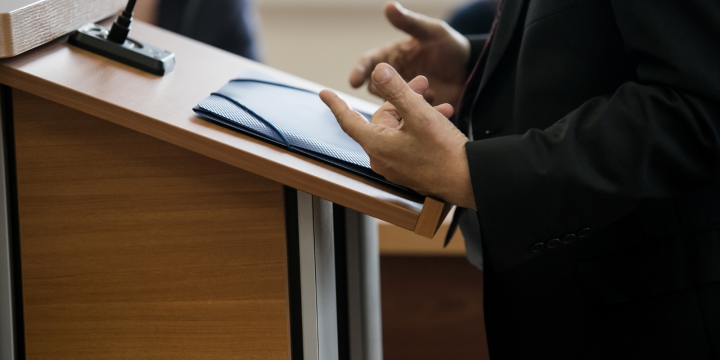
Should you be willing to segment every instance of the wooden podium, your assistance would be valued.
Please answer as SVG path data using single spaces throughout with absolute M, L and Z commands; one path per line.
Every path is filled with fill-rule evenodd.
M 409 196 L 391 188 L 201 120 L 191 110 L 194 105 L 248 68 L 257 68 L 299 86 L 320 90 L 320 86 L 143 23 L 134 23 L 131 36 L 177 53 L 177 70 L 161 78 L 73 47 L 62 38 L 15 57 L 0 60 L 3 165 L 0 218 L 0 262 L 2 359 L 380 359 L 381 353 L 378 275 L 377 228 L 365 214 L 431 237 L 447 212 L 445 203 Z M 372 105 L 351 98 L 355 107 L 372 111 Z

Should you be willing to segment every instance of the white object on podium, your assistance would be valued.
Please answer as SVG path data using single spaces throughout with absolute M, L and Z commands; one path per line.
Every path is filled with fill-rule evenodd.
M 127 0 L 1 0 L 0 5 L 0 58 L 12 57 L 58 38 L 74 30 L 87 23 L 101 20 L 121 10 L 126 4 Z

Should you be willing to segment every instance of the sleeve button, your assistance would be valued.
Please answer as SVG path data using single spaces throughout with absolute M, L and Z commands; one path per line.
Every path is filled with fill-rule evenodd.
M 562 238 L 562 243 L 567 244 L 573 243 L 576 240 L 578 236 L 574 234 L 568 234 Z
M 530 251 L 533 253 L 539 253 L 545 250 L 546 247 L 544 243 L 540 242 L 539 242 L 532 245 Z
M 585 228 L 581 230 L 577 233 L 578 238 L 579 237 L 582 238 L 589 236 L 591 232 L 591 229 L 589 228 Z
M 546 246 L 550 249 L 556 248 L 562 244 L 560 239 L 555 238 L 548 241 Z

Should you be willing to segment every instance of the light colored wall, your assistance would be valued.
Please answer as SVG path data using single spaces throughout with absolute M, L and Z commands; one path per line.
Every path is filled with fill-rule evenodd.
M 392 27 L 385 19 L 382 11 L 385 0 L 259 0 L 258 4 L 262 19 L 262 36 L 264 47 L 263 61 L 271 66 L 341 91 L 375 102 L 379 102 L 378 98 L 368 94 L 365 90 L 353 90 L 348 84 L 347 78 L 357 58 L 369 49 L 393 41 L 402 39 L 405 35 Z M 428 0 L 410 0 L 402 2 L 405 7 L 433 16 L 444 18 L 463 0 L 434 1 Z
M 263 62 L 276 68 L 344 92 L 379 103 L 379 99 L 369 94 L 364 90 L 354 90 L 348 85 L 347 78 L 355 62 L 365 51 L 383 44 L 402 39 L 405 35 L 392 27 L 385 19 L 382 10 L 386 0 L 255 0 L 262 19 L 261 43 L 263 48 Z M 400 2 L 406 7 L 433 17 L 446 18 L 451 11 L 468 0 L 405 0 Z M 144 21 L 153 22 L 157 0 L 139 0 L 136 7 L 135 17 Z

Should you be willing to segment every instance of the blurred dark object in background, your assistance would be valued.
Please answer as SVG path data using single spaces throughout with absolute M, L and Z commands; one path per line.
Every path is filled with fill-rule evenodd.
M 499 0 L 483 0 L 473 2 L 463 6 L 456 10 L 448 20 L 448 24 L 454 29 L 464 35 L 475 34 L 484 34 L 489 32 L 495 17 L 498 8 Z
M 259 54 L 256 35 L 259 27 L 259 15 L 251 0 L 160 0 L 157 12 L 157 25 L 166 29 L 222 49 L 253 60 L 259 60 Z

